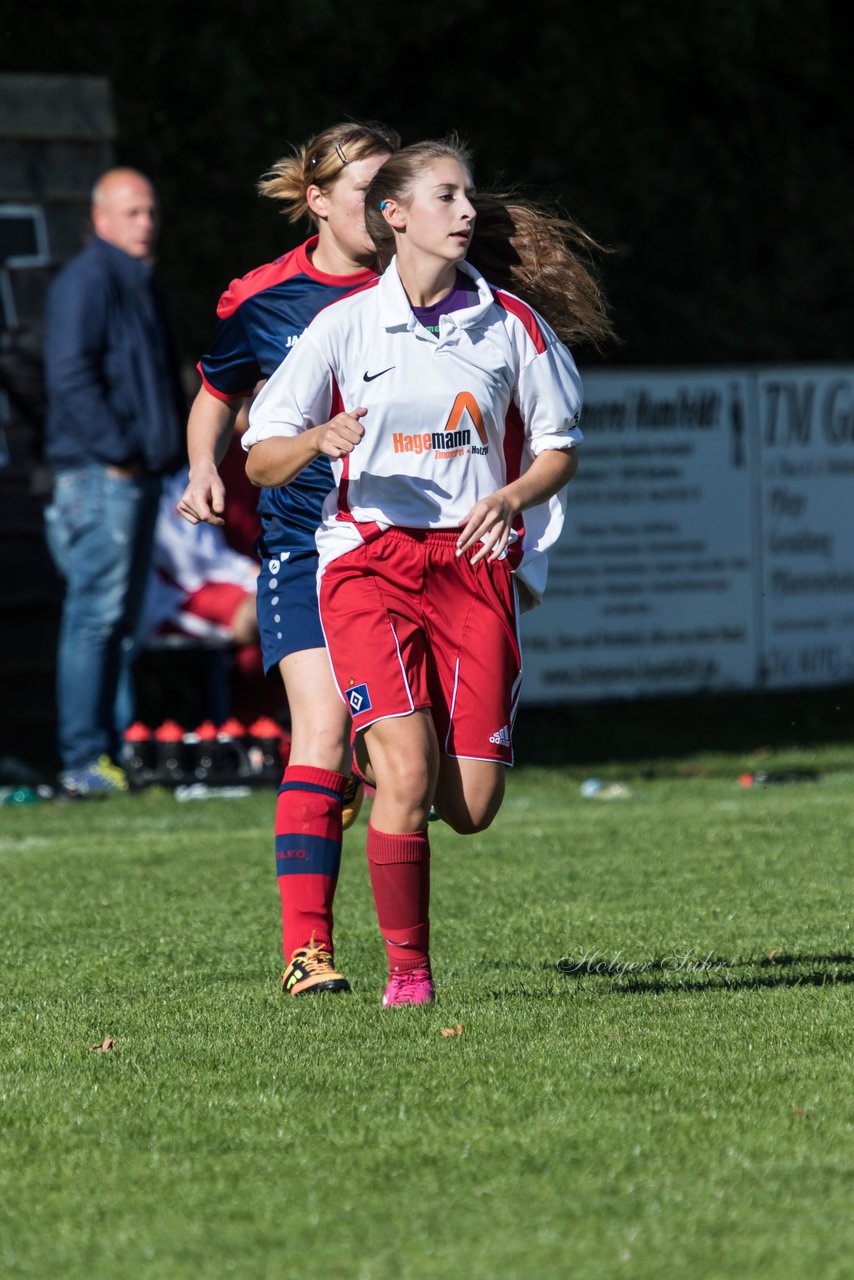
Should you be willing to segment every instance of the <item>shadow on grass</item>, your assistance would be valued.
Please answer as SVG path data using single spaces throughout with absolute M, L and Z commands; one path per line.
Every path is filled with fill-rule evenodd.
M 634 962 L 595 953 L 588 953 L 578 958 L 563 957 L 554 968 L 568 980 L 575 980 L 572 987 L 601 990 L 616 994 L 658 994 L 672 992 L 700 992 L 712 990 L 753 990 L 782 987 L 840 985 L 854 982 L 854 955 L 843 953 L 820 955 L 778 954 L 769 957 L 730 959 L 709 954 L 698 958 L 694 953 Z

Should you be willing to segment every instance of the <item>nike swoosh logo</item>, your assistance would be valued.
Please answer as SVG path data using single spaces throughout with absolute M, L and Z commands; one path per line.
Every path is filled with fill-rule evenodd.
M 363 376 L 363 380 L 366 382 L 370 382 L 381 376 L 395 367 L 396 366 L 389 366 L 388 368 L 371 375 L 366 371 Z

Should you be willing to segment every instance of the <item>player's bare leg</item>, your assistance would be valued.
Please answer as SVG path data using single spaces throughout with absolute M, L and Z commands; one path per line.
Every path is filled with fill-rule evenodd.
M 349 713 L 334 684 L 327 653 L 324 648 L 315 648 L 288 655 L 278 663 L 284 685 L 291 717 L 291 738 L 290 763 L 349 773 L 350 754 L 349 741 Z
M 353 748 L 354 760 L 360 774 L 369 785 L 376 787 L 376 779 L 369 755 L 364 733 L 359 733 L 356 737 Z
M 406 833 L 424 828 L 438 777 L 439 750 L 430 711 L 419 710 L 407 715 L 377 721 L 366 730 L 364 737 L 376 781 L 377 792 L 373 802 L 372 822 L 378 829 L 391 833 Z
M 504 797 L 506 766 L 498 762 L 455 758 L 442 754 L 440 763 L 439 777 L 434 804 L 439 816 L 459 834 L 473 834 L 489 827 L 497 814 Z

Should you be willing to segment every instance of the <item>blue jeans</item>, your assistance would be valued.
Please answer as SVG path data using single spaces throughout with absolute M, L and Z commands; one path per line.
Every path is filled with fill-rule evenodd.
M 76 769 L 95 761 L 104 753 L 116 759 L 122 733 L 133 714 L 131 666 L 151 562 L 153 538 L 161 485 L 160 477 L 145 474 L 132 478 L 114 475 L 102 464 L 90 463 L 80 467 L 56 471 L 53 502 L 45 511 L 47 542 L 66 585 L 57 661 L 58 746 L 64 769 Z

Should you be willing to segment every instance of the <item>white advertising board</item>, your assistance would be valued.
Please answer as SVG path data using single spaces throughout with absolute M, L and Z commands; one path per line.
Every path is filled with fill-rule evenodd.
M 758 372 L 758 384 L 761 496 L 761 590 L 764 684 L 771 689 L 854 681 L 854 371 L 850 368 L 805 369 L 786 368 Z
M 549 583 L 544 605 L 522 618 L 524 661 L 523 701 L 534 703 L 799 686 L 854 678 L 854 549 L 851 545 L 851 502 L 845 498 L 854 474 L 854 369 L 709 370 L 624 370 L 586 375 L 579 472 L 569 488 L 565 529 L 550 555 Z

